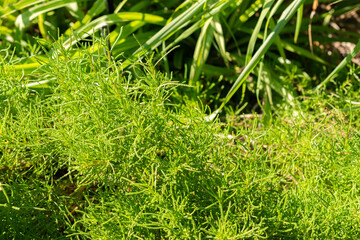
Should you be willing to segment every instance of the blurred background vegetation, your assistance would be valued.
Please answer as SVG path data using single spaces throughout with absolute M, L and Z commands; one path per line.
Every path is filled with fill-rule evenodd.
M 28 74 L 55 54 L 51 47 L 54 42 L 71 51 L 69 58 L 74 58 L 81 48 L 88 48 L 89 52 L 97 52 L 99 44 L 91 40 L 96 36 L 100 36 L 107 26 L 110 31 L 107 38 L 110 49 L 106 50 L 111 55 L 109 61 L 126 69 L 129 65 L 129 60 L 137 60 L 144 57 L 158 62 L 157 68 L 165 73 L 175 81 L 193 86 L 178 89 L 178 96 L 173 100 L 181 102 L 186 97 L 197 99 L 214 111 L 224 103 L 230 100 L 226 107 L 231 113 L 271 112 L 277 104 L 284 103 L 294 104 L 294 97 L 320 84 L 326 77 L 353 48 L 360 38 L 359 25 L 359 3 L 355 0 L 337 1 L 321 0 L 291 1 L 257 0 L 195 1 L 191 0 L 183 1 L 170 0 L 165 2 L 154 0 L 143 1 L 117 0 L 108 1 L 104 0 L 86 1 L 57 0 L 53 1 L 39 0 L 16 1 L 4 0 L 0 9 L 1 35 L 0 45 L 2 49 L 11 49 L 10 59 L 16 70 Z M 252 58 L 257 63 L 239 79 L 239 75 Z M 275 28 L 276 35 L 265 48 L 261 48 L 266 39 Z M 281 20 L 289 22 L 280 29 L 276 29 Z M 343 71 L 338 79 L 344 79 L 347 71 Z M 359 64 L 359 59 L 353 59 L 354 64 Z M 287 16 L 282 16 L 286 10 L 290 12 Z M 255 56 L 258 49 L 261 56 Z

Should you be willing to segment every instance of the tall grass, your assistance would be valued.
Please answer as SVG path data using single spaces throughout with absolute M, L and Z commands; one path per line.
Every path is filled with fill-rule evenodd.
M 163 58 L 159 66 L 168 73 L 175 72 L 174 77 L 193 86 L 191 96 L 201 99 L 212 106 L 213 111 L 223 108 L 235 93 L 236 98 L 232 100 L 230 107 L 236 102 L 245 105 L 263 105 L 274 106 L 278 98 L 291 102 L 296 95 L 294 87 L 285 80 L 288 75 L 294 75 L 294 82 L 306 78 L 309 82 L 311 76 L 318 74 L 296 66 L 296 57 L 289 57 L 295 54 L 302 59 L 308 59 L 319 67 L 327 63 L 323 58 L 321 51 L 310 52 L 310 46 L 306 46 L 309 37 L 306 33 L 310 18 L 307 14 L 312 5 L 312 1 L 294 1 L 290 3 L 281 1 L 250 1 L 242 0 L 220 1 L 169 1 L 165 4 L 152 1 L 141 3 L 134 1 L 115 1 L 115 13 L 105 13 L 106 0 L 98 0 L 94 2 L 62 0 L 48 2 L 36 0 L 4 5 L 0 11 L 1 21 L 5 23 L 0 33 L 10 43 L 17 47 L 15 56 L 24 56 L 20 53 L 30 52 L 26 58 L 20 58 L 15 70 L 29 73 L 44 62 L 49 61 L 41 47 L 49 48 L 47 44 L 56 41 L 66 49 L 71 49 L 69 57 L 74 59 L 79 53 L 77 43 L 91 39 L 105 25 L 111 26 L 110 40 L 113 60 L 121 62 L 124 69 L 150 51 L 157 51 L 156 58 Z M 313 40 L 330 42 L 338 40 L 356 42 L 360 34 L 352 32 L 334 30 L 329 24 L 329 19 L 352 10 L 358 6 L 353 0 L 331 5 L 332 10 L 321 15 L 316 13 L 311 21 Z M 322 36 L 326 32 L 337 34 L 337 38 Z M 249 76 L 257 78 L 255 90 L 250 86 L 254 84 Z M 88 46 L 89 52 L 98 49 L 98 45 Z M 58 21 L 57 15 L 68 16 L 64 21 Z M 39 31 L 38 40 L 33 39 L 34 31 Z M 253 93 L 259 101 L 250 101 Z M 269 116 L 271 108 L 262 108 Z M 28 49 L 27 41 L 34 47 Z M 237 92 L 242 84 L 242 93 Z M 296 30 L 292 26 L 296 21 Z M 43 46 L 37 46 L 39 40 Z M 297 19 L 292 17 L 297 12 Z M 320 85 L 320 79 L 315 83 Z

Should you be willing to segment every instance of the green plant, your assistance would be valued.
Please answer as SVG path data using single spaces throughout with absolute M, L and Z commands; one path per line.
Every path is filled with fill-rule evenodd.
M 225 123 L 204 121 L 205 109 L 197 109 L 195 104 L 174 105 L 170 100 L 177 87 L 181 86 L 160 73 L 152 63 L 151 55 L 147 55 L 146 61 L 136 62 L 124 72 L 120 64 L 112 64 L 102 50 L 91 53 L 85 47 L 78 57 L 65 59 L 69 51 L 56 44 L 53 48 L 61 53 L 34 72 L 35 80 L 29 75 L 23 76 L 9 67 L 9 58 L 4 60 L 0 69 L 1 78 L 7 78 L 1 84 L 0 127 L 0 213 L 6 217 L 1 219 L 1 237 L 31 239 L 47 238 L 94 239 L 131 238 L 200 239 L 206 237 L 222 239 L 234 239 L 267 237 L 276 238 L 327 238 L 333 236 L 344 238 L 359 236 L 357 206 L 358 198 L 356 182 L 357 176 L 359 136 L 357 130 L 359 120 L 347 98 L 356 99 L 359 85 L 355 82 L 359 69 L 354 68 L 348 76 L 347 84 L 338 86 L 336 95 L 310 95 L 296 106 L 301 114 L 296 119 L 291 112 L 279 110 L 271 128 L 259 128 L 260 120 L 256 116 L 251 120 L 244 118 L 244 122 L 229 119 Z M 95 41 L 104 47 L 107 43 L 99 38 Z M 34 83 L 50 80 L 45 84 Z
M 6 2 L 0 12 L 2 24 L 1 34 L 9 40 L 1 40 L 0 66 L 0 238 L 13 239 L 196 239 L 321 238 L 359 238 L 358 190 L 359 144 L 359 68 L 349 64 L 360 44 L 328 76 L 327 67 L 315 45 L 314 54 L 290 42 L 302 44 L 309 41 L 304 31 L 311 19 L 303 17 L 311 1 L 294 1 L 290 4 L 280 1 L 168 1 L 168 10 L 155 1 L 117 1 L 114 14 L 101 15 L 105 9 L 104 1 L 28 1 L 16 3 Z M 313 42 L 317 41 L 321 31 L 331 31 L 338 36 L 325 41 L 346 40 L 353 41 L 358 33 L 333 31 L 327 26 L 316 26 L 317 21 L 327 20 L 333 15 L 345 13 L 356 7 L 355 0 L 336 4 L 335 10 L 316 15 L 312 20 Z M 322 71 L 313 76 L 303 60 L 293 60 L 294 53 L 322 66 Z M 212 121 L 205 115 L 219 107 L 226 109 L 226 114 Z M 105 22 L 116 26 L 108 37 L 99 33 Z M 295 35 L 292 26 L 285 24 L 296 11 L 298 15 Z M 263 108 L 260 114 L 240 114 L 243 110 L 254 111 L 257 104 Z M 54 13 L 69 15 L 66 21 L 54 21 Z M 41 34 L 35 40 L 30 34 L 37 31 Z M 243 94 L 234 94 L 241 85 Z
M 4 5 L 0 12 L 2 21 L 6 23 L 1 34 L 18 47 L 14 56 L 28 57 L 18 59 L 18 63 L 14 66 L 16 70 L 28 73 L 49 60 L 37 43 L 31 36 L 35 30 L 40 32 L 39 39 L 44 48 L 50 48 L 45 43 L 56 41 L 66 49 L 71 49 L 69 59 L 79 55 L 78 42 L 87 41 L 106 24 L 114 28 L 109 37 L 113 57 L 115 61 L 121 61 L 124 69 L 149 51 L 157 51 L 156 58 L 162 60 L 159 66 L 170 75 L 172 71 L 176 80 L 190 84 L 193 88 L 180 93 L 202 99 L 206 105 L 210 105 L 213 111 L 223 107 L 242 85 L 242 93 L 235 96 L 234 103 L 243 103 L 248 108 L 258 104 L 269 117 L 274 106 L 281 98 L 294 105 L 293 100 L 297 93 L 298 82 L 305 78 L 310 83 L 310 76 L 319 74 L 310 68 L 304 69 L 305 59 L 300 63 L 291 56 L 295 54 L 301 58 L 310 59 L 318 67 L 329 64 L 317 55 L 324 55 L 315 48 L 312 54 L 307 48 L 308 38 L 305 32 L 311 22 L 312 42 L 318 41 L 329 43 L 340 40 L 354 42 L 360 35 L 350 30 L 340 31 L 332 28 L 329 23 L 336 17 L 351 11 L 357 7 L 356 1 L 339 2 L 330 6 L 331 10 L 320 14 L 315 14 L 313 18 L 307 17 L 307 12 L 313 1 L 295 1 L 290 4 L 282 1 L 257 1 L 253 2 L 245 0 L 219 1 L 168 1 L 165 5 L 150 1 L 139 3 L 132 1 L 115 1 L 114 13 L 101 16 L 105 10 L 105 0 L 99 0 L 91 4 L 86 1 L 57 0 L 52 2 L 38 1 L 24 1 L 19 3 Z M 288 21 L 295 23 L 291 16 L 297 12 L 295 33 L 291 25 L 285 26 Z M 54 14 L 68 16 L 65 21 L 57 21 Z M 87 47 L 89 52 L 99 49 L 98 43 Z M 328 38 L 322 33 L 332 33 L 334 37 Z M 254 94 L 258 101 L 251 100 Z M 325 4 L 329 1 L 318 1 Z M 262 38 L 263 44 L 258 43 Z M 33 30 L 27 26 L 31 24 Z M 184 52 L 185 47 L 190 50 Z M 31 44 L 26 45 L 24 40 Z M 230 106 L 235 105 L 231 101 Z

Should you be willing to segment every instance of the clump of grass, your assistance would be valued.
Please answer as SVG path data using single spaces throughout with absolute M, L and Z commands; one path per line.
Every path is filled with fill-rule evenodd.
M 4 85 L 3 89 L 15 89 L 11 95 L 4 94 L 1 114 L 2 122 L 1 165 L 2 177 L 1 181 L 4 185 L 4 193 L 8 191 L 20 181 L 47 187 L 48 192 L 42 192 L 40 187 L 33 195 L 45 195 L 51 207 L 50 212 L 62 214 L 62 228 L 66 234 L 65 229 L 74 223 L 75 233 L 83 229 L 89 229 L 87 234 L 97 234 L 89 230 L 96 226 L 86 221 L 80 224 L 78 210 L 83 210 L 88 205 L 99 204 L 102 196 L 120 194 L 125 201 L 120 205 L 128 208 L 144 206 L 153 197 L 159 198 L 158 194 L 150 195 L 162 189 L 167 196 L 174 187 L 187 198 L 190 192 L 196 198 L 196 191 L 206 184 L 213 187 L 211 183 L 221 172 L 215 168 L 217 162 L 211 157 L 214 153 L 209 149 L 213 144 L 218 127 L 203 120 L 203 111 L 189 106 L 181 108 L 171 105 L 168 99 L 175 84 L 164 75 L 156 71 L 152 64 L 133 63 L 131 70 L 124 71 L 116 64 L 107 67 L 108 59 L 103 58 L 102 53 L 82 54 L 77 58 L 67 59 L 63 48 L 58 47 L 60 54 L 52 57 L 50 61 L 34 73 L 35 81 L 28 77 L 23 84 L 10 82 Z M 149 214 L 157 215 L 158 203 L 154 202 L 154 206 L 147 206 L 148 212 L 144 212 L 144 228 L 135 227 L 132 234 L 151 233 L 151 225 L 166 226 L 159 222 L 146 223 L 146 219 L 154 219 Z M 26 202 L 14 207 L 17 197 L 12 193 L 3 208 L 15 207 L 28 214 Z M 40 201 L 35 207 L 50 209 Z M 125 218 L 122 227 L 128 230 L 130 226 Z M 206 173 L 210 178 L 201 179 L 201 173 Z M 8 233 L 9 224 L 4 224 L 4 232 Z M 153 180 L 158 182 L 153 186 L 146 186 Z M 208 200 L 202 196 L 202 201 Z M 193 210 L 189 205 L 188 211 Z M 200 229 L 191 229 L 196 232 Z M 191 221 L 187 223 L 192 227 Z
M 55 44 L 56 55 L 49 56 L 50 61 L 24 79 L 11 69 L 11 60 L 3 61 L 1 72 L 3 78 L 14 80 L 1 82 L 0 125 L 0 214 L 6 217 L 0 219 L 0 237 L 7 238 L 40 239 L 49 238 L 100 239 L 134 238 L 151 239 L 201 239 L 206 238 L 229 239 L 256 238 L 352 238 L 359 235 L 358 192 L 359 143 L 358 122 L 352 111 L 327 110 L 319 107 L 331 104 L 345 109 L 350 103 L 329 101 L 325 98 L 304 101 L 298 118 L 281 110 L 270 128 L 263 127 L 257 117 L 243 124 L 228 121 L 224 128 L 220 122 L 205 122 L 204 110 L 192 102 L 175 105 L 169 100 L 176 85 L 167 75 L 158 72 L 150 59 L 131 63 L 131 68 L 123 70 L 120 63 L 114 63 L 100 51 L 90 53 L 86 49 L 75 58 L 67 58 L 68 51 Z M 313 108 L 313 113 L 304 112 L 304 106 Z M 346 96 L 339 91 L 338 96 Z

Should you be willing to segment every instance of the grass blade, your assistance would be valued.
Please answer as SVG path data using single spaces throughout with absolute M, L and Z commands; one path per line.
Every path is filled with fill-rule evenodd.
M 355 47 L 338 65 L 326 78 L 326 79 L 317 86 L 312 90 L 313 92 L 318 90 L 335 77 L 336 77 L 339 71 L 343 68 L 356 56 L 359 51 L 360 53 L 360 40 L 359 40 Z
M 83 26 L 88 23 L 96 16 L 102 12 L 106 9 L 106 5 L 105 0 L 97 0 L 93 5 L 88 12 L 81 21 L 79 21 L 75 22 L 73 26 L 65 31 L 65 35 L 69 35 L 75 30 L 82 26 Z
M 80 7 L 79 8 L 79 4 L 76 2 L 75 2 L 68 4 L 66 7 L 67 10 L 75 19 L 80 20 L 78 19 L 83 19 L 85 16 Z
M 297 16 L 296 27 L 294 37 L 294 43 L 296 44 L 298 40 L 298 38 L 300 31 L 302 22 L 303 14 L 303 5 L 301 5 L 298 10 L 297 12 Z
M 21 10 L 39 3 L 46 1 L 47 0 L 24 0 L 26 1 L 21 1 L 17 3 L 9 5 L 9 6 L 3 9 L 0 9 L 0 17 L 2 18 L 19 10 Z
M 266 0 L 263 6 L 263 10 L 262 10 L 259 18 L 251 36 L 248 46 L 246 57 L 246 64 L 249 62 L 252 56 L 256 42 L 256 41 L 258 37 L 258 33 L 259 33 L 263 22 L 266 16 L 270 10 L 271 5 L 273 4 L 274 0 Z
M 86 1 L 85 0 L 81 0 L 77 1 L 73 0 L 54 0 L 56 1 L 47 2 L 31 8 L 22 14 L 19 15 L 16 20 L 15 24 L 20 32 L 22 32 L 28 23 L 35 18 L 41 14 L 44 13 L 60 8 L 64 7 L 70 3 L 82 1 Z
M 282 14 L 277 24 L 274 29 L 269 35 L 264 42 L 259 48 L 250 61 L 245 67 L 235 82 L 225 98 L 219 109 L 215 111 L 212 117 L 218 113 L 225 105 L 235 93 L 257 65 L 277 36 L 278 36 L 282 29 L 290 19 L 304 1 L 305 0 L 296 0 L 290 4 L 285 10 Z
M 234 28 L 238 28 L 239 27 L 243 24 L 248 21 L 248 19 L 252 16 L 259 10 L 262 5 L 262 1 L 260 0 L 256 0 L 239 18 L 239 22 L 236 24 Z
M 209 19 L 205 24 L 203 27 L 197 42 L 194 53 L 193 58 L 193 62 L 191 66 L 190 73 L 189 81 L 189 85 L 193 86 L 197 86 L 197 84 L 201 71 L 202 68 L 207 59 L 213 40 L 214 37 L 212 25 L 211 26 L 212 19 Z M 197 88 L 198 92 L 201 90 Z
M 211 18 L 211 17 L 215 16 L 221 11 L 229 5 L 229 2 L 225 1 L 224 0 L 221 4 L 211 9 L 210 12 L 205 14 L 202 19 L 194 23 L 192 26 L 185 30 L 175 39 L 166 47 L 165 51 L 167 51 L 176 45 L 176 44 L 185 39 L 195 32 L 197 30 L 203 26 L 207 19 Z
M 303 56 L 307 58 L 311 59 L 323 64 L 328 65 L 330 64 L 321 58 L 315 55 L 314 55 L 309 51 L 303 48 L 299 47 L 284 40 L 281 40 L 281 44 L 287 51 L 295 53 L 301 56 Z
M 223 31 L 222 26 L 220 22 L 220 19 L 218 15 L 214 15 L 213 19 L 211 23 L 214 30 L 213 33 L 219 49 L 219 51 L 225 63 L 226 64 L 227 64 L 229 59 L 228 58 L 226 54 L 225 40 Z
M 257 86 L 256 91 L 256 95 L 259 106 L 263 106 L 261 104 L 259 94 L 260 96 L 260 87 L 263 83 L 265 86 L 265 99 L 266 107 L 262 109 L 265 111 L 265 115 L 269 116 L 270 115 L 269 108 L 271 111 L 271 106 L 273 102 L 272 99 L 272 95 L 271 91 L 270 84 L 271 83 L 270 78 L 266 78 L 265 73 L 263 75 L 264 63 L 263 64 L 264 55 L 261 59 L 259 66 L 258 75 Z M 273 17 L 276 12 L 281 5 L 283 1 L 284 0 L 279 0 L 281 1 L 277 1 L 273 7 L 268 15 L 266 24 L 265 26 L 263 42 L 264 42 L 267 37 L 269 26 L 270 24 L 272 29 L 274 29 L 275 24 L 273 20 Z M 280 38 L 278 35 L 275 39 L 275 42 L 278 48 L 280 54 L 284 60 L 285 62 L 286 56 L 285 58 L 285 53 L 282 47 L 279 46 Z M 263 119 L 267 119 L 271 119 L 267 117 Z M 276 81 L 276 78 L 272 80 Z M 271 5 L 273 4 L 272 2 Z
M 183 13 L 181 14 L 165 26 L 133 53 L 133 56 L 136 57 L 142 56 L 147 50 L 157 47 L 161 42 L 169 37 L 175 32 L 183 26 L 188 24 L 190 19 L 194 17 L 197 12 L 201 10 L 206 2 L 206 0 L 201 0 L 197 2 Z M 128 60 L 123 63 L 124 68 L 131 64 L 131 61 Z
M 128 0 L 124 0 L 120 3 L 119 4 L 116 8 L 115 7 L 114 13 L 118 13 L 126 3 L 127 1 Z
M 98 18 L 87 24 L 81 27 L 75 31 L 75 35 L 79 35 L 82 37 L 87 37 L 92 33 L 97 31 L 101 29 L 101 27 L 105 24 L 111 25 L 117 22 L 130 21 L 141 21 L 146 23 L 150 23 L 160 25 L 165 25 L 165 19 L 159 16 L 149 14 L 134 12 L 120 12 L 122 13 L 106 15 Z M 63 45 L 66 49 L 74 44 L 80 40 L 78 39 L 74 39 L 69 37 L 64 41 Z

